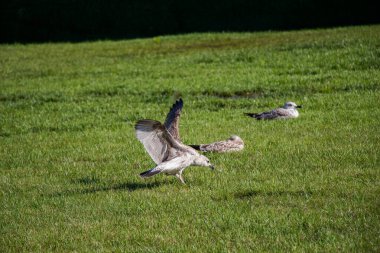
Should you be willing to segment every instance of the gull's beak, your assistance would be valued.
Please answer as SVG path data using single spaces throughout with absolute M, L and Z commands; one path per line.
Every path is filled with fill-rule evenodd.
M 215 169 L 214 165 L 211 164 L 209 167 L 213 170 Z
M 302 105 L 299 105 L 295 108 L 302 108 Z

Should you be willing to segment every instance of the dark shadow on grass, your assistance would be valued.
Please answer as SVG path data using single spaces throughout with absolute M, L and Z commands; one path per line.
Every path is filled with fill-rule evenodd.
M 238 192 L 234 194 L 234 197 L 238 199 L 242 199 L 258 197 L 278 197 L 283 196 L 302 197 L 306 197 L 310 196 L 314 193 L 310 191 L 301 191 L 303 190 L 295 191 L 259 191 L 253 190 L 251 191 L 244 191 Z
M 306 190 L 286 191 L 282 190 L 274 191 L 249 190 L 244 190 L 246 191 L 240 191 L 233 193 L 226 193 L 219 196 L 214 196 L 210 198 L 215 201 L 230 201 L 233 199 L 245 200 L 257 198 L 277 198 L 284 197 L 288 196 L 293 197 L 307 198 L 313 195 L 314 193 L 310 191 Z
M 72 180 L 73 183 L 77 183 L 81 184 L 86 185 L 96 184 L 100 182 L 100 180 L 94 177 L 84 177 L 76 180 Z
M 159 182 L 155 182 L 151 183 L 125 183 L 108 186 L 95 186 L 90 188 L 84 189 L 68 190 L 51 194 L 49 194 L 50 197 L 54 197 L 69 196 L 74 195 L 89 194 L 93 194 L 99 192 L 120 191 L 125 191 L 132 192 L 141 189 L 151 189 L 157 187 L 162 184 Z M 87 185 L 86 181 L 84 184 Z

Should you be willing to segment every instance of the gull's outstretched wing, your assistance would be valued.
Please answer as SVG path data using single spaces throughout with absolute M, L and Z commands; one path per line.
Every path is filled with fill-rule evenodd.
M 156 164 L 158 164 L 165 160 L 168 156 L 168 152 L 170 147 L 166 137 L 164 137 L 165 133 L 165 129 L 160 122 L 151 120 L 141 120 L 136 123 L 135 127 L 136 135 L 137 139 L 143 144 L 146 150 Z
M 172 136 L 174 139 L 180 141 L 179 126 L 179 121 L 181 112 L 183 105 L 183 101 L 184 100 L 180 99 L 175 102 L 167 115 L 164 125 L 168 131 Z
M 159 121 L 145 119 L 137 122 L 135 126 L 136 136 L 139 141 L 143 144 L 146 150 L 156 164 L 159 164 L 168 159 L 176 156 L 178 152 L 193 152 L 187 146 L 180 143 L 172 137 L 165 127 Z

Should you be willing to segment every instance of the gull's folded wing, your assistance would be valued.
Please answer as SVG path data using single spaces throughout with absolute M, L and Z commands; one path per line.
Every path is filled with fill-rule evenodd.
M 273 118 L 282 117 L 286 117 L 290 116 L 289 110 L 282 108 L 278 108 L 274 110 L 270 113 L 275 117 Z
M 264 112 L 260 113 L 244 113 L 247 115 L 255 118 L 259 120 L 266 120 L 275 119 L 281 117 L 285 117 L 289 116 L 289 114 L 288 110 L 282 108 L 278 108 L 271 111 Z

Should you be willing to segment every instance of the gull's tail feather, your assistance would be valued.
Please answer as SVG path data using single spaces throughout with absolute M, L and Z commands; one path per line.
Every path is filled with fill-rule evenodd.
M 196 150 L 200 150 L 200 145 L 188 145 L 191 147 L 195 149 Z
M 145 171 L 145 172 L 140 173 L 140 177 L 145 178 L 153 176 L 161 172 L 161 170 L 154 168 L 153 169 Z
M 261 119 L 261 115 L 263 114 L 260 113 L 243 113 L 246 115 L 250 117 L 256 118 L 257 119 Z
M 257 113 L 243 113 L 248 116 L 253 117 L 257 115 Z

